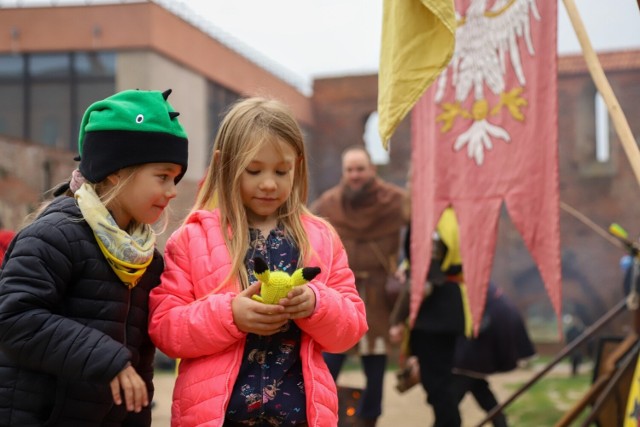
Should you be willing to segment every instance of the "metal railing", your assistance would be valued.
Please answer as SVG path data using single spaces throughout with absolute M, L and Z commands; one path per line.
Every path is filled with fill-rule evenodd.
M 542 378 L 566 357 L 608 323 L 624 311 L 627 306 L 627 298 L 624 298 L 593 324 L 584 330 L 584 332 L 565 347 L 541 370 L 503 402 L 491 410 L 481 422 L 476 425 L 480 427 L 492 421 L 495 416 L 504 411 L 504 409 Z M 610 358 L 606 363 L 611 363 L 611 372 L 604 376 L 600 382 L 596 381 L 591 388 L 587 395 L 593 397 L 593 399 L 582 399 L 578 404 L 582 409 L 575 408 L 566 414 L 563 418 L 555 427 L 566 426 L 577 417 L 585 406 L 596 398 L 602 395 L 601 390 L 607 389 L 607 384 L 610 388 L 616 385 L 610 382 L 616 380 L 615 367 L 617 359 Z M 614 354 L 618 358 L 627 355 L 629 349 L 635 344 L 636 354 L 638 346 L 637 344 L 638 338 L 634 332 L 618 346 L 621 354 Z M 597 409 L 594 405 L 592 413 Z M 596 415 L 590 416 L 590 419 Z M 622 351 L 626 348 L 627 351 Z

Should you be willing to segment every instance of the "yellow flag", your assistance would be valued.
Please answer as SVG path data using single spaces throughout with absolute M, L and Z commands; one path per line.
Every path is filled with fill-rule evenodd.
M 381 49 L 378 82 L 378 103 L 379 131 L 384 147 L 388 149 L 388 143 L 398 125 L 436 77 L 448 64 L 453 54 L 455 43 L 455 30 L 456 26 L 454 0 L 384 0 Z
M 640 415 L 640 358 L 638 358 L 635 369 L 628 397 L 624 421 L 624 427 L 636 427 L 639 425 Z

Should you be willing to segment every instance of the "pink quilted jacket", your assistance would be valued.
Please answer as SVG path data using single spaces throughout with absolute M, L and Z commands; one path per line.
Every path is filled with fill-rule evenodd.
M 246 335 L 234 325 L 230 302 L 239 291 L 239 283 L 234 283 L 215 293 L 211 293 L 228 274 L 232 260 L 222 238 L 218 210 L 196 212 L 190 216 L 186 224 L 172 234 L 165 247 L 165 268 L 160 284 L 150 295 L 150 334 L 157 347 L 168 356 L 182 359 L 173 394 L 172 427 L 222 426 L 227 405 L 240 367 Z M 307 400 L 306 407 L 309 426 L 335 427 L 337 423 L 337 397 L 335 384 L 322 358 L 321 351 L 343 352 L 355 345 L 367 330 L 364 305 L 357 292 L 352 271 L 348 268 L 347 255 L 337 234 L 318 218 L 304 216 L 303 222 L 314 251 L 304 265 L 321 267 L 321 273 L 312 281 L 317 299 L 315 312 L 307 318 L 294 320 L 302 330 L 301 354 Z

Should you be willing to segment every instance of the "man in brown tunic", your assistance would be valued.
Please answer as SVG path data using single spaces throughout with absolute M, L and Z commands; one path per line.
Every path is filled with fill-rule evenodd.
M 365 303 L 369 330 L 358 346 L 367 382 L 357 413 L 359 426 L 374 426 L 381 413 L 383 380 L 387 362 L 389 319 L 391 303 L 385 289 L 387 277 L 394 272 L 399 249 L 401 230 L 408 222 L 407 195 L 406 191 L 377 177 L 376 168 L 366 150 L 360 146 L 346 148 L 342 156 L 342 179 L 339 184 L 323 193 L 311 206 L 312 211 L 325 218 L 335 227 L 345 246 L 349 259 L 349 264 L 355 275 L 358 290 Z M 325 360 L 335 380 L 347 355 L 325 353 Z

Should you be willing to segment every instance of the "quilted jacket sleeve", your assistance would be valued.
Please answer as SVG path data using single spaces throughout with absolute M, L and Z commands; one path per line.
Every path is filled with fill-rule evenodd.
M 15 362 L 26 368 L 57 375 L 63 378 L 99 381 L 110 381 L 131 359 L 131 354 L 124 346 L 99 330 L 86 326 L 60 314 L 66 288 L 72 281 L 73 253 L 85 252 L 82 245 L 91 243 L 77 238 L 79 223 L 71 224 L 59 215 L 51 215 L 20 232 L 0 276 L 0 345 L 5 354 Z
M 335 353 L 343 352 L 354 346 L 366 332 L 368 328 L 364 303 L 357 292 L 354 275 L 348 264 L 347 254 L 341 241 L 336 232 L 329 226 L 322 223 L 315 225 L 321 228 L 317 234 L 309 230 L 309 234 L 316 253 L 321 255 L 324 259 L 308 261 L 307 265 L 321 265 L 322 273 L 311 282 L 317 291 L 316 300 L 316 308 L 313 314 L 307 318 L 296 320 L 296 323 L 318 343 L 324 351 Z
M 152 291 L 150 297 L 150 318 L 149 331 L 153 341 L 162 352 L 173 358 L 193 358 L 222 352 L 246 338 L 246 334 L 238 329 L 233 321 L 231 302 L 236 292 L 229 288 L 221 288 L 221 283 L 229 269 L 229 258 L 228 251 L 224 245 L 211 245 L 200 226 L 195 224 L 189 224 L 174 232 L 165 247 L 165 270 L 161 278 L 161 284 Z

